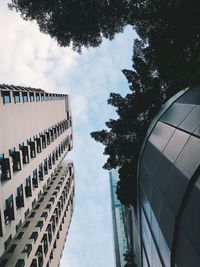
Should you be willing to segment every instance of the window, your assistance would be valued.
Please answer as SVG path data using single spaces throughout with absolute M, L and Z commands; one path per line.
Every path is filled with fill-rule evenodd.
M 51 153 L 48 157 L 48 166 L 50 170 L 52 168 L 52 164 Z
M 3 103 L 4 105 L 10 103 L 11 103 L 11 101 L 10 92 L 8 91 L 2 91 L 1 94 L 3 99 Z
M 37 260 L 35 259 L 33 259 L 31 263 L 30 267 L 37 267 Z
M 24 146 L 24 144 L 20 144 L 19 147 L 19 148 L 22 152 L 23 164 L 25 164 L 29 163 L 29 153 L 28 146 Z
M 34 94 L 35 93 L 30 93 L 30 102 L 34 102 L 35 101 Z
M 36 168 L 33 172 L 33 176 L 32 180 L 33 188 L 38 188 L 38 183 L 37 174 L 37 170 Z
M 24 259 L 19 259 L 16 264 L 15 267 L 24 267 L 25 265 L 25 263 Z
M 37 153 L 41 153 L 42 150 L 41 145 L 41 138 L 39 137 L 35 139 L 36 141 L 37 149 Z
M 44 94 L 41 94 L 41 101 L 44 101 Z
M 42 267 L 43 265 L 43 257 L 42 246 L 40 245 L 37 250 L 36 254 L 34 255 L 38 257 L 38 263 L 39 267 Z
M 2 157 L 1 155 L 0 162 L 0 177 L 1 181 L 5 181 L 11 179 L 10 168 L 10 163 L 9 158 L 4 158 L 4 154 Z
M 23 185 L 21 184 L 17 189 L 16 204 L 17 209 L 23 207 L 24 207 L 24 202 L 23 189 Z
M 9 235 L 9 236 L 5 242 L 4 241 L 4 245 L 5 251 L 8 247 L 8 246 L 10 243 L 12 239 L 12 235 Z
M 21 252 L 23 253 L 27 253 L 28 255 L 29 256 L 32 250 L 32 245 L 30 244 L 26 244 Z
M 29 207 L 24 214 L 25 219 L 27 219 L 29 212 Z
M 47 92 L 45 95 L 45 100 L 48 101 L 49 101 L 49 94 Z
M 35 141 L 28 141 L 28 145 L 30 146 L 30 150 L 31 158 L 35 158 L 36 156 L 36 152 Z
M 33 218 L 35 216 L 36 212 L 32 212 L 29 217 L 29 218 Z M 34 206 L 35 202 L 34 205 L 32 202 L 32 206 Z
M 34 241 L 35 243 L 38 237 L 38 232 L 32 232 L 32 233 L 29 239 L 33 239 Z
M 18 92 L 13 92 L 14 102 L 15 103 L 20 103 L 20 93 Z
M 42 141 L 42 148 L 45 149 L 47 145 L 46 139 L 46 135 L 44 134 L 41 135 Z
M 41 230 L 44 224 L 43 221 L 38 221 L 36 225 L 36 227 L 39 227 L 40 229 Z
M 29 226 L 30 222 L 31 221 L 26 221 L 23 226 L 23 227 L 27 228 Z
M 6 200 L 6 209 L 4 211 L 4 218 L 6 226 L 11 220 L 14 220 L 14 208 L 13 197 L 12 195 L 7 199 Z
M 52 240 L 52 235 L 51 224 L 48 224 L 47 228 L 46 229 L 47 233 L 48 231 L 48 237 L 50 243 Z
M 19 151 L 15 151 L 15 148 L 11 148 L 13 149 L 9 149 L 9 155 L 11 156 L 12 160 L 12 164 L 13 172 L 15 172 L 21 170 L 21 164 L 20 157 L 20 153 Z
M 22 94 L 23 102 L 25 102 L 23 103 L 28 102 L 28 96 L 27 92 L 23 92 Z
M 31 197 L 32 195 L 31 182 L 31 178 L 29 175 L 26 179 L 25 193 L 26 197 Z
M 44 161 L 44 173 L 47 174 L 48 174 L 48 168 L 47 157 Z
M 49 145 L 51 141 L 50 136 L 50 135 L 49 131 L 45 133 L 47 140 L 47 145 Z
M 25 232 L 20 232 L 15 239 L 21 239 L 24 233 Z
M 13 253 L 15 249 L 17 246 L 16 244 L 12 244 L 8 251 L 9 253 Z
M 42 239 L 45 256 L 47 254 L 48 250 L 48 243 L 47 234 L 44 234 Z
M 16 232 L 18 232 L 20 227 L 22 224 L 22 220 L 20 220 L 18 224 L 16 226 Z
M 40 97 L 39 93 L 36 93 L 36 102 L 39 102 L 40 101 Z
M 44 177 L 43 172 L 43 164 L 42 162 L 39 166 L 38 172 L 39 180 L 42 181 L 43 179 L 43 175 Z
M 46 218 L 44 219 L 46 220 L 48 216 L 48 212 L 43 212 L 41 216 L 42 217 Z

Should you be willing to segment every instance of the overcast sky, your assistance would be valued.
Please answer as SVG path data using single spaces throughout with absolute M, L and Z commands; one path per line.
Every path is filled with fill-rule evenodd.
M 74 140 L 73 152 L 69 153 L 68 158 L 73 160 L 75 165 L 76 195 L 75 208 L 61 263 L 61 267 L 114 267 L 114 254 L 110 198 L 108 173 L 101 168 L 106 158 L 102 155 L 103 147 L 90 138 L 90 132 L 104 128 L 107 120 L 115 115 L 113 108 L 107 105 L 107 100 L 111 92 L 127 93 L 128 87 L 126 80 L 121 72 L 122 68 L 131 68 L 132 47 L 135 36 L 131 28 L 127 28 L 123 34 L 118 34 L 113 42 L 104 41 L 100 48 L 85 50 L 80 55 L 68 48 L 61 48 L 50 37 L 39 32 L 37 25 L 33 22 L 27 22 L 22 20 L 19 15 L 7 8 L 6 1 L 1 1 L 0 6 L 0 83 L 28 86 L 40 88 L 50 92 L 70 94 L 73 120 Z

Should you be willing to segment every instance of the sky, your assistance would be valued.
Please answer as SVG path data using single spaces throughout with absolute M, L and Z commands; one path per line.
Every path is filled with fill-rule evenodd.
M 0 1 L 0 83 L 19 85 L 40 88 L 50 92 L 70 94 L 73 125 L 73 151 L 68 154 L 67 158 L 73 160 L 75 168 L 76 190 L 75 208 L 68 236 L 64 247 L 60 267 L 114 267 L 114 253 L 110 197 L 109 178 L 108 171 L 103 170 L 102 166 L 107 159 L 103 154 L 103 146 L 91 139 L 90 132 L 105 128 L 105 122 L 116 116 L 113 108 L 107 104 L 110 92 L 120 93 L 124 96 L 128 91 L 128 83 L 121 72 L 123 68 L 131 69 L 131 62 L 133 41 L 136 35 L 129 26 L 122 34 L 118 34 L 112 42 L 105 40 L 99 48 L 83 49 L 82 54 L 78 54 L 70 48 L 59 47 L 56 42 L 48 36 L 40 33 L 36 23 L 22 20 L 16 12 L 8 10 L 6 1 Z

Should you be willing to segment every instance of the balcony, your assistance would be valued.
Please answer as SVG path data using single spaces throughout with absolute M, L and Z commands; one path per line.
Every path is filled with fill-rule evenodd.
M 8 158 L 4 158 L 0 160 L 0 177 L 1 181 L 5 181 L 11 179 L 10 168 L 10 162 Z

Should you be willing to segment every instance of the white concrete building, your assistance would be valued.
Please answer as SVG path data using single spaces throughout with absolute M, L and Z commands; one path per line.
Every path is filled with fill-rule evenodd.
M 47 93 L 40 89 L 27 88 L 14 86 L 0 85 L 0 190 L 0 266 L 18 266 L 16 267 L 29 266 L 33 267 L 40 266 L 58 266 L 62 249 L 71 219 L 73 209 L 74 197 L 74 175 L 72 163 L 63 161 L 68 151 L 72 150 L 72 122 L 70 109 L 68 95 Z

